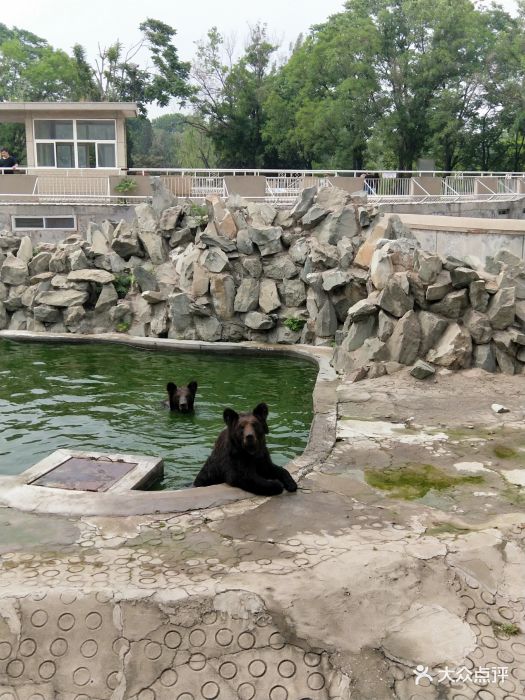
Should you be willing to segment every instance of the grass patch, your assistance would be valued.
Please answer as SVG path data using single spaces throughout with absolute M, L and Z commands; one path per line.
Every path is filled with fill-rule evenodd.
M 520 634 L 521 630 L 518 626 L 513 623 L 499 623 L 491 620 L 491 624 L 496 635 L 515 636 Z
M 392 497 L 414 500 L 424 497 L 431 490 L 442 491 L 463 484 L 481 484 L 484 480 L 482 476 L 453 476 L 438 468 L 428 464 L 409 463 L 399 468 L 389 468 L 382 470 L 365 469 L 365 479 L 368 484 L 381 490 L 388 491 Z
M 468 528 L 456 526 L 450 523 L 443 523 L 431 528 L 427 528 L 424 535 L 433 536 L 437 536 L 447 534 L 458 535 L 462 535 L 472 531 Z
M 502 445 L 497 445 L 492 448 L 494 453 L 498 458 L 505 459 L 512 459 L 517 457 L 518 453 L 513 449 L 509 447 Z

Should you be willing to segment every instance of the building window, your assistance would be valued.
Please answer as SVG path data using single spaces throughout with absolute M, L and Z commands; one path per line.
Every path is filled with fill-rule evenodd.
M 37 167 L 61 168 L 116 168 L 116 120 L 92 119 L 62 120 L 34 119 L 34 125 L 36 160 Z
M 66 230 L 76 230 L 76 216 L 45 216 L 41 217 L 33 216 L 12 216 L 12 231 L 37 230 L 55 229 Z

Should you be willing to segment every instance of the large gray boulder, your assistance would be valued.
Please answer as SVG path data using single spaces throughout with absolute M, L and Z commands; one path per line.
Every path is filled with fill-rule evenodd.
M 493 329 L 489 320 L 486 315 L 472 309 L 469 309 L 465 314 L 463 320 L 465 326 L 471 335 L 474 343 L 479 344 L 484 344 L 489 343 L 493 333 Z
M 301 192 L 298 199 L 293 206 L 290 212 L 291 217 L 296 221 L 302 218 L 306 213 L 313 203 L 317 190 L 317 186 L 314 186 L 303 189 Z
M 304 282 L 297 278 L 293 279 L 284 279 L 282 285 L 282 293 L 284 304 L 289 307 L 298 307 L 304 304 L 306 300 L 306 288 Z
M 268 330 L 274 327 L 275 323 L 271 316 L 256 311 L 248 312 L 244 318 L 244 322 L 247 327 L 253 330 Z
M 352 322 L 349 327 L 347 335 L 344 338 L 341 345 L 344 350 L 351 352 L 360 348 L 367 339 L 372 337 L 377 334 L 377 319 L 375 315 L 368 315 Z
M 448 325 L 447 321 L 432 313 L 423 310 L 417 312 L 418 319 L 421 332 L 421 339 L 418 353 L 421 357 L 425 357 L 430 349 L 434 347 L 445 331 Z
M 351 199 L 351 195 L 345 190 L 335 187 L 329 186 L 320 188 L 316 200 L 316 204 L 330 211 L 339 210 L 349 203 Z
M 190 305 L 190 298 L 183 292 L 173 294 L 168 297 L 169 312 L 173 328 L 178 334 L 183 333 L 189 329 L 192 326 L 193 322 Z
M 378 303 L 381 308 L 392 315 L 400 318 L 413 308 L 414 304 L 414 300 L 409 294 L 409 285 L 407 277 L 405 273 L 396 273 L 390 277 L 385 287 L 378 298 Z
M 61 318 L 61 312 L 59 308 L 51 306 L 45 305 L 35 306 L 33 310 L 33 315 L 35 319 L 43 323 L 53 323 L 58 322 Z
M 439 314 L 451 319 L 458 319 L 463 313 L 468 304 L 467 289 L 461 289 L 447 294 L 438 302 L 431 305 L 430 310 L 434 313 Z
M 486 312 L 489 302 L 490 296 L 486 289 L 485 281 L 480 279 L 471 282 L 469 286 L 469 298 L 470 304 L 474 310 L 481 312 Z
M 237 247 L 235 241 L 223 235 L 218 232 L 214 223 L 210 222 L 204 231 L 196 234 L 195 242 L 209 247 L 218 247 L 226 253 L 230 253 L 236 251 Z
M 281 241 L 282 233 L 282 227 L 256 227 L 250 226 L 248 229 L 248 234 L 251 240 L 259 249 L 261 256 L 269 256 L 280 252 L 284 249 Z
M 157 230 L 157 214 L 151 205 L 147 203 L 142 203 L 135 206 L 135 212 L 137 223 L 139 233 L 154 232 Z
M 353 323 L 364 319 L 372 315 L 373 316 L 378 313 L 378 308 L 377 304 L 367 298 L 357 302 L 349 308 L 347 316 Z
M 33 245 L 30 236 L 23 236 L 20 241 L 20 245 L 17 252 L 16 257 L 22 260 L 27 264 L 29 263 L 33 256 Z
M 334 211 L 326 217 L 322 223 L 313 230 L 313 235 L 315 235 L 320 243 L 334 245 L 340 240 L 344 238 L 352 238 L 359 233 L 359 228 L 356 217 L 354 207 L 350 205 L 344 207 L 339 211 Z M 329 210 L 330 206 L 325 204 L 320 205 Z
M 66 307 L 84 304 L 88 297 L 88 293 L 74 289 L 63 289 L 63 290 L 40 292 L 36 298 L 36 303 L 57 307 Z
M 418 250 L 414 266 L 415 271 L 417 271 L 422 281 L 426 284 L 430 285 L 434 283 L 442 270 L 443 264 L 440 256 L 435 254 L 431 254 L 421 250 Z
M 249 276 L 255 278 L 261 278 L 263 271 L 263 267 L 261 259 L 257 256 L 251 256 L 249 257 L 242 257 L 241 260 L 242 267 Z
M 313 228 L 319 224 L 328 215 L 329 211 L 317 204 L 314 204 L 302 218 L 301 221 L 302 227 L 305 231 Z
M 264 313 L 268 314 L 280 307 L 281 303 L 278 292 L 276 282 L 272 279 L 263 279 L 260 281 L 259 296 L 259 306 Z
M 495 373 L 497 368 L 493 343 L 488 343 L 481 345 L 475 345 L 473 348 L 473 354 L 472 365 L 475 367 L 480 368 L 488 372 Z
M 127 262 L 132 256 L 142 256 L 142 249 L 140 245 L 136 231 L 126 222 L 122 220 L 115 229 L 113 239 L 111 243 L 111 249 Z
M 328 298 L 319 310 L 315 322 L 315 332 L 317 336 L 324 338 L 334 336 L 337 329 L 337 318 L 334 307 L 330 300 Z
M 238 252 L 245 255 L 251 255 L 254 251 L 254 244 L 247 229 L 242 229 L 238 231 L 236 242 Z
M 446 270 L 442 270 L 435 278 L 432 284 L 430 284 L 426 290 L 426 296 L 425 294 L 426 301 L 432 302 L 433 301 L 439 301 L 445 297 L 448 294 L 453 291 L 451 276 L 450 272 Z
M 256 310 L 259 304 L 259 284 L 258 280 L 251 278 L 245 278 L 242 281 L 237 291 L 234 302 L 234 311 L 238 313 L 245 313 L 254 310 Z
M 27 285 L 29 280 L 28 269 L 28 265 L 23 259 L 16 257 L 9 253 L 4 261 L 0 270 L 0 281 L 6 284 L 13 285 Z
M 417 313 L 412 310 L 410 310 L 397 322 L 392 334 L 386 344 L 386 349 L 391 360 L 406 365 L 412 365 L 417 358 L 422 335 Z
M 36 275 L 40 273 L 49 271 L 49 263 L 52 256 L 51 252 L 43 251 L 33 257 L 28 266 L 30 276 Z
M 166 209 L 177 206 L 177 198 L 163 183 L 159 176 L 152 176 L 150 179 L 150 185 L 153 193 L 151 209 L 156 217 L 159 217 Z
M 167 261 L 168 257 L 168 248 L 165 240 L 161 233 L 157 231 L 145 230 L 139 229 L 138 236 L 145 250 L 147 255 L 154 264 L 161 264 Z
M 92 282 L 102 284 L 106 284 L 115 280 L 115 276 L 110 272 L 104 270 L 94 269 L 78 269 L 68 273 L 67 278 L 67 282 Z
M 512 286 L 498 290 L 491 300 L 488 307 L 487 314 L 491 324 L 494 329 L 503 329 L 512 324 L 515 316 L 516 296 L 515 290 Z
M 219 320 L 228 320 L 232 318 L 234 314 L 235 284 L 231 275 L 222 273 L 212 276 L 210 283 L 210 291 L 212 299 L 212 303 L 215 313 Z
M 200 260 L 203 267 L 205 267 L 209 272 L 218 273 L 222 272 L 230 267 L 229 261 L 228 257 L 224 251 L 217 247 L 213 247 L 205 251 Z
M 469 367 L 471 363 L 472 349 L 472 340 L 468 331 L 456 323 L 451 323 L 435 347 L 429 351 L 426 357 L 427 361 L 452 369 L 459 369 Z
M 222 337 L 222 324 L 213 316 L 208 317 L 195 317 L 195 328 L 200 339 L 207 342 L 213 342 L 220 341 Z
M 276 255 L 263 261 L 263 265 L 264 275 L 269 278 L 282 280 L 294 278 L 298 275 L 298 271 L 288 254 L 284 253 L 282 254 Z
M 378 290 L 383 290 L 386 286 L 390 277 L 394 274 L 394 267 L 392 257 L 384 248 L 377 248 L 373 253 L 370 265 L 370 277 L 374 286 Z
M 182 217 L 183 209 L 179 204 L 175 206 L 171 206 L 163 210 L 159 220 L 159 229 L 162 231 L 174 231 Z
M 141 292 L 150 291 L 158 291 L 159 287 L 158 282 L 153 270 L 153 266 L 149 263 L 148 266 L 144 265 L 139 265 L 134 268 L 134 277 L 137 285 Z
M 337 269 L 329 270 L 322 273 L 322 286 L 325 291 L 331 291 L 344 286 L 350 281 L 351 276 L 350 272 Z

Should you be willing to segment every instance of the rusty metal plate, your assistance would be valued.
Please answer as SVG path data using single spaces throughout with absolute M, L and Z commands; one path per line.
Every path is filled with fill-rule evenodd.
M 137 466 L 137 464 L 120 461 L 110 461 L 106 459 L 92 459 L 80 457 L 72 457 L 32 482 L 33 485 L 72 490 L 103 492 L 107 490 L 125 475 Z

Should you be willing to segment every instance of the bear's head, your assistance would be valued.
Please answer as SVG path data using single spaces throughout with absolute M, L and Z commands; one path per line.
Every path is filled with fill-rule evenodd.
M 252 413 L 243 413 L 239 414 L 232 409 L 228 408 L 224 410 L 223 417 L 228 429 L 229 436 L 231 444 L 238 450 L 244 451 L 253 456 L 260 454 L 266 447 L 265 436 L 269 431 L 266 420 L 268 415 L 268 406 L 264 403 L 260 403 L 254 408 Z
M 192 381 L 186 386 L 182 387 L 178 387 L 172 382 L 168 382 L 167 387 L 169 408 L 173 411 L 188 412 L 193 411 L 195 397 L 198 385 L 196 381 Z

